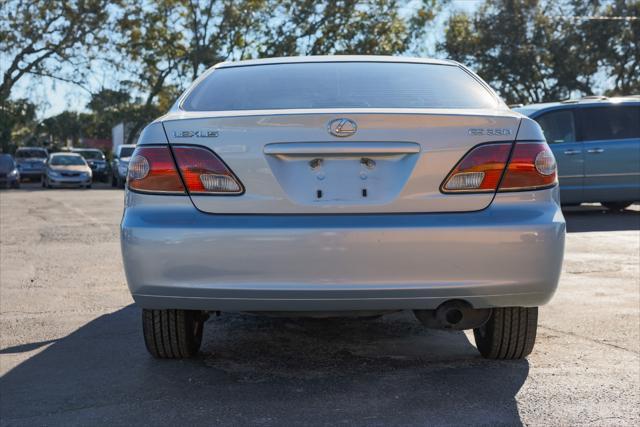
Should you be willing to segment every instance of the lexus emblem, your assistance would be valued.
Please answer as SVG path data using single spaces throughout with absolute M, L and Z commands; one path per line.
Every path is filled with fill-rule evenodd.
M 328 131 L 333 135 L 337 137 L 347 137 L 352 135 L 356 133 L 357 129 L 357 124 L 353 120 L 345 118 L 339 118 L 333 120 L 329 122 L 328 127 Z

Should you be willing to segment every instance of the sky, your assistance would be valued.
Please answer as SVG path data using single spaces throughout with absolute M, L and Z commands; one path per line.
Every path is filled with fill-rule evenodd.
M 41 119 L 56 115 L 66 110 L 79 111 L 85 111 L 85 106 L 90 98 L 90 93 L 76 85 L 49 78 L 37 78 L 27 75 L 20 80 L 13 89 L 12 98 L 28 98 L 38 105 L 37 115 Z M 484 0 L 452 0 L 447 10 L 438 15 L 434 24 L 435 28 L 433 37 L 429 37 L 428 41 L 431 46 L 426 47 L 429 52 L 435 51 L 435 44 L 444 36 L 445 23 L 449 14 L 455 11 L 473 12 Z M 89 83 L 89 89 L 94 90 L 104 87 L 111 88 L 108 80 L 110 76 L 97 71 Z

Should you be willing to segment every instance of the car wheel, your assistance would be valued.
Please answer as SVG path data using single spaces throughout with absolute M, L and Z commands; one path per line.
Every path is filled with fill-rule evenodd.
M 601 205 L 608 209 L 608 210 L 615 211 L 621 211 L 627 208 L 632 205 L 632 202 L 601 202 Z
M 482 356 L 489 359 L 522 359 L 529 355 L 533 349 L 536 337 L 538 312 L 538 307 L 511 307 L 507 308 L 494 308 L 491 316 L 485 324 L 478 328 L 474 328 L 474 335 L 477 347 Z
M 116 176 L 112 174 L 111 177 L 111 186 L 115 188 L 116 186 L 117 188 L 117 183 Z
M 170 309 L 159 310 L 143 309 L 142 314 L 144 339 L 148 352 L 156 358 L 169 359 L 179 359 L 192 357 L 196 355 L 201 345 L 204 323 L 208 317 L 205 312 L 188 310 Z

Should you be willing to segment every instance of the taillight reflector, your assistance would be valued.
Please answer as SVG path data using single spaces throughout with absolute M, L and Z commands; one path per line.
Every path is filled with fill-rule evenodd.
M 205 148 L 197 147 L 178 146 L 173 149 L 177 163 L 185 183 L 188 189 L 191 194 L 239 194 L 243 192 L 242 186 L 239 181 L 220 159 L 211 151 Z
M 443 183 L 442 187 L 442 191 L 446 193 L 451 192 L 495 192 L 506 165 L 513 144 L 507 143 L 500 144 L 490 144 L 478 146 L 467 154 L 458 164 Z

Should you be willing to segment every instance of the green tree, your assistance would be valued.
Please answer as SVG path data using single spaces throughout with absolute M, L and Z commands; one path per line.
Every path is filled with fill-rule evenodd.
M 129 88 L 124 87 L 118 90 L 104 88 L 93 94 L 85 107 L 91 112 L 86 115 L 86 120 L 83 124 L 82 132 L 84 137 L 110 139 L 112 128 L 118 123 L 130 120 L 137 115 L 140 108 L 139 104 L 135 103 L 132 99 Z
M 606 92 L 610 95 L 623 95 L 640 94 L 640 0 L 616 0 L 604 4 L 598 0 L 592 0 L 585 2 L 574 0 L 574 15 L 579 16 L 593 16 L 598 19 L 581 19 L 577 21 L 580 34 L 583 36 L 583 43 L 591 61 L 597 62 L 599 69 L 612 78 L 613 84 Z
M 137 110 L 128 120 L 133 126 L 127 142 L 131 143 L 143 126 L 161 112 L 156 101 L 161 97 L 165 99 L 177 96 L 176 86 L 170 82 L 179 78 L 189 57 L 189 47 L 186 32 L 181 24 L 184 12 L 185 2 L 180 0 L 162 0 L 148 4 L 132 0 L 127 4 L 126 12 L 118 22 L 119 31 L 121 36 L 116 43 L 119 55 L 127 59 L 122 70 L 134 76 L 130 88 L 144 96 Z
M 23 100 L 10 101 L 9 98 L 16 83 L 27 75 L 52 78 L 82 85 L 91 68 L 86 66 L 96 52 L 94 46 L 100 46 L 104 41 L 103 35 L 108 16 L 108 5 L 113 2 L 106 0 L 34 1 L 12 0 L 0 0 L 0 10 L 2 14 L 0 21 L 0 127 L 0 141 L 3 151 L 7 150 L 12 140 L 12 135 L 16 135 L 23 139 L 25 135 L 18 135 L 13 127 L 20 125 L 19 133 L 23 133 L 27 129 L 25 121 L 27 117 L 31 120 L 35 118 L 35 107 Z M 29 122 L 32 130 L 36 124 Z
M 475 14 L 455 13 L 449 20 L 444 42 L 438 47 L 452 58 L 472 67 L 510 103 L 523 103 L 553 101 L 570 97 L 572 93 L 593 94 L 598 73 L 615 76 L 615 87 L 611 91 L 620 94 L 629 94 L 638 90 L 638 75 L 640 64 L 639 21 L 624 17 L 639 17 L 640 0 L 616 0 L 612 2 L 569 0 L 486 0 Z
M 451 58 L 471 66 L 509 102 L 539 102 L 566 97 L 574 90 L 590 93 L 590 77 L 595 71 L 595 65 L 582 63 L 581 53 L 576 49 L 579 37 L 570 31 L 565 21 L 553 18 L 564 14 L 557 2 L 549 1 L 543 6 L 539 0 L 487 0 L 472 17 L 464 13 L 456 13 L 449 20 L 444 42 L 440 46 Z
M 91 98 L 86 107 L 97 114 L 106 114 L 110 112 L 118 111 L 126 108 L 126 106 L 130 103 L 131 97 L 130 93 L 125 89 L 116 90 L 104 88 L 99 91 L 92 94 Z
M 0 22 L 0 52 L 2 52 L 2 80 L 0 84 L 0 102 L 8 99 L 15 84 L 27 74 L 50 77 L 80 84 L 83 80 L 84 74 L 89 71 L 86 62 L 89 58 L 90 46 L 100 45 L 103 40 L 101 36 L 108 18 L 108 0 L 29 1 L 15 0 L 0 0 L 0 8 L 2 15 Z
M 0 140 L 2 152 L 10 152 L 15 146 L 15 140 L 24 138 L 35 125 L 36 113 L 36 105 L 25 99 L 18 99 L 16 100 L 5 100 L 0 107 Z
M 427 22 L 433 19 L 437 10 L 438 0 L 424 0 L 420 3 L 406 1 L 384 0 L 361 1 L 349 0 L 331 0 L 322 3 L 306 0 L 163 0 L 151 3 L 130 0 L 119 22 L 118 54 L 125 57 L 122 68 L 136 77 L 133 89 L 144 96 L 137 113 L 128 120 L 133 126 L 128 142 L 132 142 L 144 125 L 165 110 L 184 87 L 209 67 L 220 61 L 288 55 L 344 53 L 363 54 L 396 54 L 406 51 L 425 31 Z
M 38 127 L 38 131 L 45 133 L 47 137 L 46 140 L 55 146 L 65 146 L 69 144 L 73 146 L 78 144 L 80 138 L 84 136 L 83 131 L 83 127 L 88 118 L 86 114 L 65 111 L 57 115 L 50 117 L 42 121 Z
M 258 49 L 258 56 L 318 55 L 333 54 L 398 54 L 406 52 L 424 33 L 428 29 L 427 23 L 433 20 L 442 3 L 436 0 L 425 0 L 420 3 L 413 2 L 410 13 L 401 13 L 407 2 L 384 0 L 359 1 L 355 0 L 331 0 L 324 2 L 317 2 L 310 0 L 287 0 L 272 2 L 273 12 L 265 39 Z

